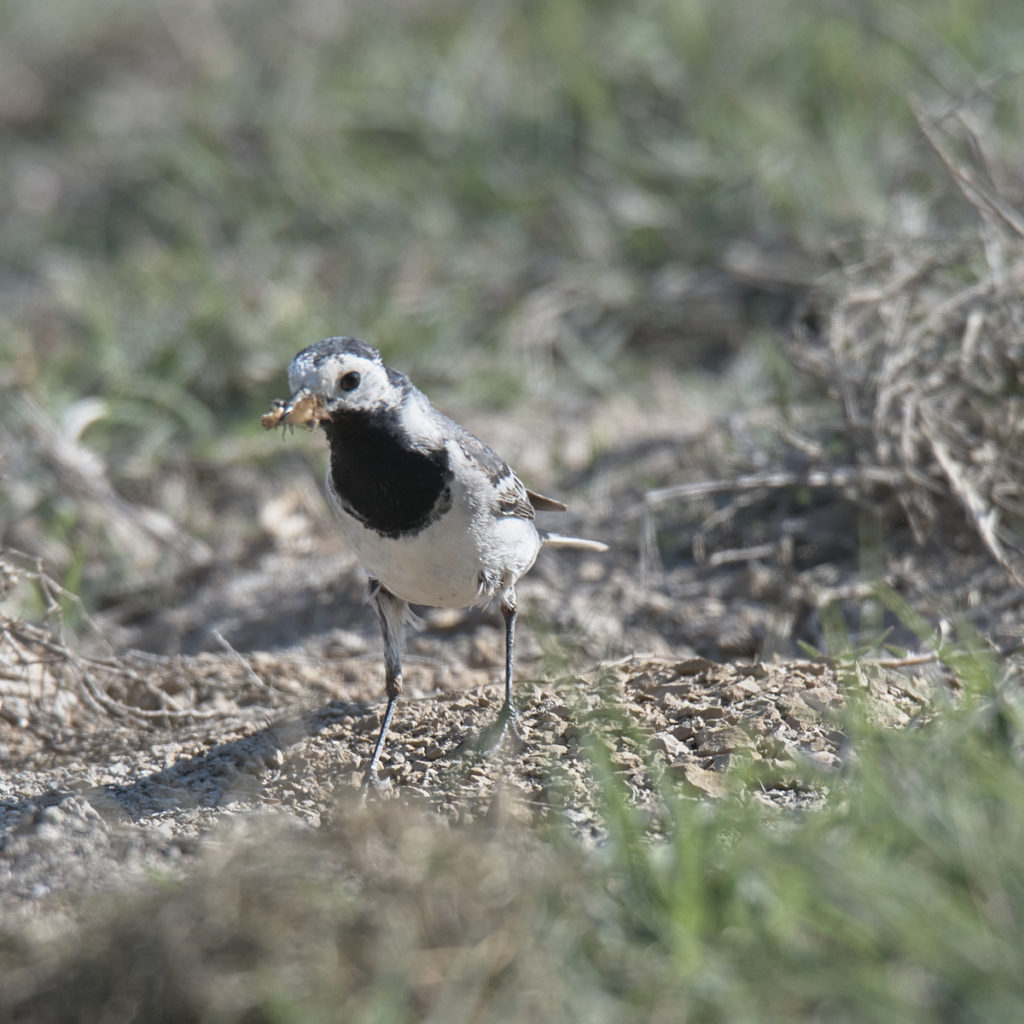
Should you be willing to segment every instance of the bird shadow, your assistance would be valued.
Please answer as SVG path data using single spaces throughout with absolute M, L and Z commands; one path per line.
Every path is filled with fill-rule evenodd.
M 377 702 L 353 702 L 333 700 L 321 707 L 279 716 L 247 735 L 213 745 L 199 753 L 182 757 L 161 770 L 145 773 L 126 783 L 108 783 L 88 788 L 52 788 L 42 793 L 0 803 L 8 820 L 6 832 L 33 821 L 48 807 L 58 806 L 70 798 L 85 799 L 106 821 L 135 823 L 181 808 L 222 808 L 259 791 L 259 777 L 280 767 L 289 750 L 305 740 L 317 736 L 347 717 L 371 715 Z

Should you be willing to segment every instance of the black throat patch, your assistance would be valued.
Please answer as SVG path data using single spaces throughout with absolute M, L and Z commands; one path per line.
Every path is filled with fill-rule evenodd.
M 421 531 L 450 509 L 452 476 L 447 451 L 443 448 L 424 452 L 411 448 L 394 410 L 380 410 L 342 414 L 322 423 L 330 443 L 330 472 L 332 485 L 346 511 L 368 528 L 386 537 L 413 536 Z

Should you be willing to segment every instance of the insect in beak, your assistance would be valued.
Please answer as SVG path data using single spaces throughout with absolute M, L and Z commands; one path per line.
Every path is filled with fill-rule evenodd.
M 265 430 L 272 430 L 279 426 L 302 426 L 312 430 L 322 421 L 330 418 L 322 397 L 304 388 L 297 392 L 286 402 L 279 399 L 273 400 L 270 411 L 261 417 L 261 424 Z

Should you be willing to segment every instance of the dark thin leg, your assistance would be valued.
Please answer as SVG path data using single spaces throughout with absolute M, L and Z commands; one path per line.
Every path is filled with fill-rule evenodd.
M 505 624 L 505 677 L 504 700 L 496 720 L 478 735 L 467 737 L 455 750 L 456 755 L 466 754 L 487 755 L 494 753 L 511 737 L 518 745 L 524 742 L 517 725 L 518 715 L 513 700 L 512 692 L 514 668 L 515 626 L 517 614 L 517 600 L 513 588 L 501 595 L 501 609 Z
M 514 590 L 510 590 L 501 600 L 501 609 L 505 624 L 505 691 L 504 702 L 498 717 L 504 723 L 515 720 L 517 713 L 514 706 L 512 696 L 512 689 L 514 665 L 515 628 L 517 613 L 517 600 Z
M 377 765 L 384 746 L 385 740 L 397 701 L 398 693 L 389 696 L 384 716 L 371 758 L 364 774 L 361 790 L 364 795 L 371 786 L 376 787 L 379 783 L 377 771 Z
M 369 787 L 378 785 L 377 767 L 385 742 L 397 700 L 402 691 L 401 651 L 407 605 L 403 600 L 394 596 L 376 580 L 370 580 L 371 598 L 380 623 L 384 647 L 386 692 L 388 700 L 381 726 L 370 761 L 365 772 L 361 789 L 364 800 Z
M 486 744 L 486 749 L 493 751 L 502 746 L 509 736 L 521 744 L 523 740 L 518 728 L 518 713 L 514 704 L 512 691 L 514 670 L 515 627 L 517 615 L 517 599 L 514 589 L 510 589 L 501 597 L 501 609 L 505 624 L 505 697 L 496 722 L 492 729 L 486 730 L 495 738 Z

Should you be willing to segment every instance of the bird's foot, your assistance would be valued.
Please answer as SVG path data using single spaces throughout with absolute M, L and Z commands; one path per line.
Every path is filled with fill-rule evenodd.
M 378 794 L 390 788 L 390 783 L 380 778 L 377 769 L 376 764 L 371 764 L 365 771 L 360 788 L 360 801 L 364 806 L 371 793 Z
M 456 755 L 472 754 L 489 757 L 507 748 L 514 752 L 524 749 L 527 745 L 520 728 L 518 713 L 512 705 L 504 703 L 496 720 L 479 733 L 466 738 L 455 750 Z
M 519 751 L 525 749 L 527 743 L 520 727 L 518 713 L 512 704 L 504 703 L 496 721 L 484 734 L 490 733 L 493 739 L 489 746 L 485 745 L 484 750 L 488 754 L 499 750 L 503 747 L 508 746 L 514 751 Z

